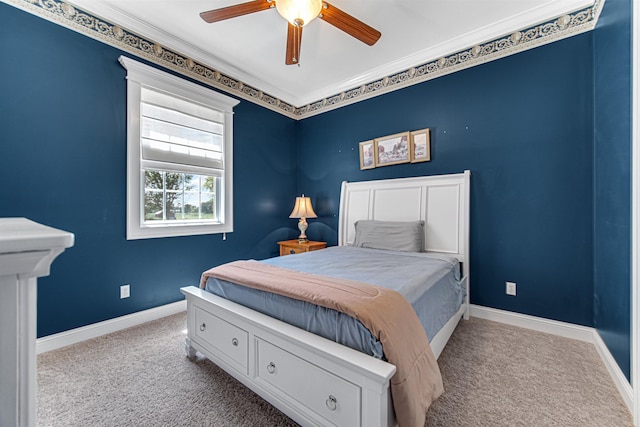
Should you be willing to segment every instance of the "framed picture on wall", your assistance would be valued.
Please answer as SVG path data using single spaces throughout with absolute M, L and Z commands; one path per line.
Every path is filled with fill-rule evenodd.
M 411 136 L 410 159 L 411 163 L 415 163 L 419 162 L 430 161 L 430 128 L 410 132 Z
M 374 139 L 375 147 L 375 163 L 376 167 L 403 163 L 408 163 L 410 159 L 409 148 L 410 132 L 405 132 Z
M 374 140 L 370 140 L 368 141 L 360 142 L 359 146 L 360 164 L 360 169 L 362 170 L 376 168 L 375 161 L 374 151 L 375 147 Z

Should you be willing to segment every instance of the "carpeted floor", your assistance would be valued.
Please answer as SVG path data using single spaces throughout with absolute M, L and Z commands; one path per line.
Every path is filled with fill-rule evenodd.
M 181 313 L 137 327 L 43 354 L 38 357 L 39 404 L 37 425 L 66 427 L 115 426 L 221 426 L 292 426 L 296 424 L 206 359 L 191 361 L 185 357 L 183 349 L 185 314 Z M 632 427 L 631 417 L 593 346 L 589 344 L 479 319 L 461 322 L 439 359 L 446 392 L 428 412 L 427 426 L 598 426 Z

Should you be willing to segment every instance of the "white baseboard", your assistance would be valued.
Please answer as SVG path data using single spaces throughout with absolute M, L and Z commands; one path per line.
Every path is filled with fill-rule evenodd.
M 631 385 L 617 363 L 604 342 L 598 332 L 594 328 L 594 344 L 613 380 L 627 406 L 633 415 L 633 389 Z
M 627 407 L 633 414 L 633 389 L 602 339 L 596 329 L 579 325 L 511 312 L 472 304 L 470 308 L 470 316 L 490 320 L 537 331 L 592 343 L 595 347 Z
M 186 300 L 182 300 L 177 302 L 142 311 L 82 327 L 67 331 L 43 337 L 36 340 L 36 353 L 39 354 L 77 343 L 148 322 L 181 312 L 186 310 Z
M 587 342 L 594 343 L 593 335 L 594 329 L 592 328 L 559 321 L 502 310 L 470 304 L 470 315 L 474 317 L 485 319 L 533 330 Z

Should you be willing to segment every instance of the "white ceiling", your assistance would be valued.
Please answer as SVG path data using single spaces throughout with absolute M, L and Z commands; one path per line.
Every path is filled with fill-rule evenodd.
M 71 0 L 67 2 L 84 10 L 183 54 L 295 106 L 301 106 L 458 51 L 593 5 L 595 0 L 331 0 L 330 3 L 380 31 L 383 37 L 373 46 L 368 46 L 324 21 L 316 19 L 304 27 L 299 66 L 284 64 L 287 28 L 287 23 L 274 8 L 208 25 L 199 16 L 200 12 L 241 3 L 247 0 Z

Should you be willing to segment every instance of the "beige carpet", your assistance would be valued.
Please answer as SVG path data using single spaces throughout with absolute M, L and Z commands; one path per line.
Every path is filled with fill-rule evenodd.
M 178 314 L 157 321 L 41 355 L 38 359 L 39 398 L 38 425 L 67 427 L 114 426 L 253 426 L 296 426 L 294 422 L 205 359 L 189 361 L 183 353 L 185 314 Z M 445 384 L 445 393 L 428 412 L 427 426 L 617 426 L 632 426 L 631 417 L 592 345 L 483 320 L 473 319 L 459 325 L 439 360 Z

